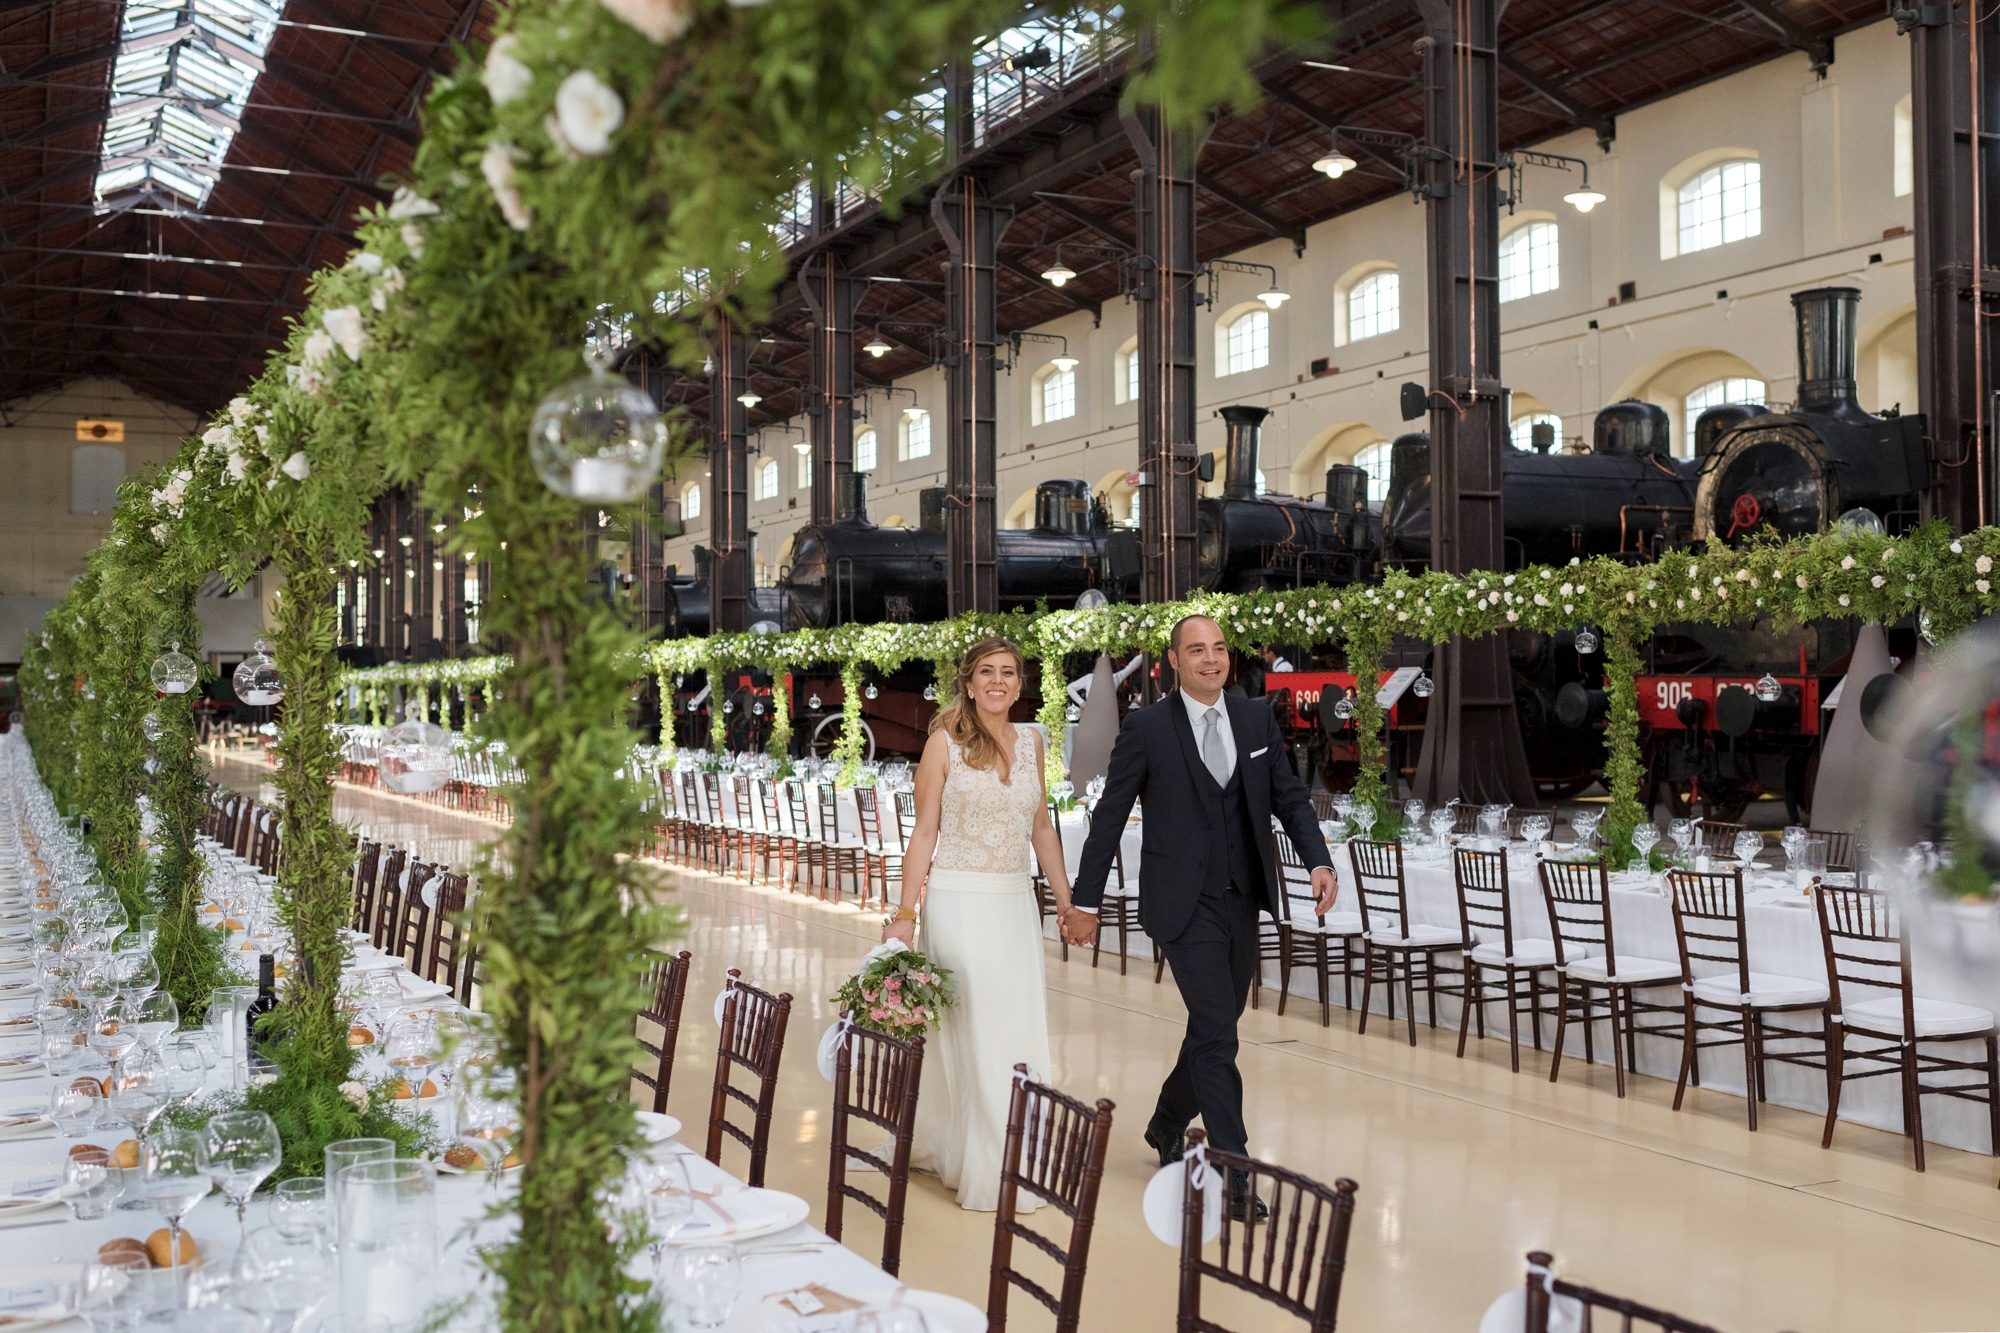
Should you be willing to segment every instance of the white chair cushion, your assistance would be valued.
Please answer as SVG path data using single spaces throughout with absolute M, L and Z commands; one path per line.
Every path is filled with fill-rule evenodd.
M 1471 951 L 1472 960 L 1480 963 L 1501 966 L 1511 962 L 1517 966 L 1553 966 L 1556 957 L 1553 941 L 1537 938 L 1517 938 L 1514 943 L 1514 954 L 1510 957 L 1506 955 L 1504 938 L 1483 943 Z
M 1973 1006 L 1944 1001 L 1917 998 L 1914 1002 L 1916 1036 L 1931 1037 L 1960 1033 L 1981 1033 L 1995 1025 L 1995 1016 L 1992 1012 Z M 1882 1032 L 1899 1033 L 1902 1029 L 1902 1003 L 1899 995 L 1846 1005 L 1842 1020 L 1848 1025 Z
M 1397 936 L 1393 931 L 1383 930 L 1370 932 L 1367 937 L 1371 943 L 1403 947 L 1414 947 L 1444 945 L 1463 945 L 1463 938 L 1459 930 L 1429 925 L 1418 924 L 1411 926 L 1411 935 L 1406 938 Z
M 1829 999 L 1829 990 L 1825 984 L 1807 979 L 1754 972 L 1750 973 L 1750 1006 L 1755 1008 L 1817 1003 Z M 1729 973 L 1696 979 L 1690 987 L 1696 998 L 1709 1003 L 1737 1007 L 1743 1003 L 1738 974 Z
M 1305 913 L 1292 919 L 1290 923 L 1295 932 L 1306 934 L 1349 935 L 1362 934 L 1365 928 L 1360 916 L 1354 913 L 1333 913 L 1326 916 L 1323 923 L 1318 920 L 1315 914 Z
M 1619 955 L 1616 960 L 1616 980 L 1621 983 L 1644 983 L 1678 981 L 1682 975 L 1679 964 L 1631 956 Z M 1564 970 L 1571 976 L 1586 981 L 1604 982 L 1607 978 L 1606 959 L 1600 956 L 1575 960 L 1568 963 Z

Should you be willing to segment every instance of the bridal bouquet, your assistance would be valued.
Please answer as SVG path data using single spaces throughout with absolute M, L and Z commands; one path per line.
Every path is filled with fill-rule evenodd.
M 958 1000 L 950 970 L 932 963 L 926 956 L 892 939 L 878 945 L 865 957 L 858 971 L 846 980 L 831 999 L 837 1007 L 851 1015 L 850 1023 L 904 1040 L 924 1034 Z

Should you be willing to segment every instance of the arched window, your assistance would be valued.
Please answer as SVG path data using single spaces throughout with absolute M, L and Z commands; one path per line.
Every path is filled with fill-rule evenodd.
M 802 491 L 809 489 L 813 483 L 813 454 L 809 451 L 797 455 L 798 460 L 796 468 L 796 488 Z
M 1269 364 L 1269 310 L 1255 309 L 1243 313 L 1226 327 L 1226 367 L 1221 374 L 1236 374 L 1263 367 Z
M 872 429 L 860 432 L 855 438 L 853 448 L 853 467 L 856 472 L 868 472 L 876 469 L 878 458 L 877 434 Z
M 1765 405 L 1766 384 L 1762 381 L 1746 377 L 1730 377 L 1705 384 L 1688 394 L 1684 401 L 1685 456 L 1693 456 L 1695 444 L 1695 425 L 1700 414 L 1708 408 L 1725 404 Z
M 684 489 L 682 495 L 681 516 L 684 522 L 700 518 L 702 513 L 702 492 L 699 484 L 691 484 Z
M 756 498 L 760 500 L 775 499 L 779 493 L 779 462 L 774 458 L 765 460 L 759 465 Z
M 1354 285 L 1348 296 L 1348 341 L 1357 341 L 1395 331 L 1400 327 L 1400 274 L 1393 270 L 1383 270 L 1369 275 Z
M 1914 162 L 1912 96 L 1906 93 L 1896 104 L 1893 110 L 1892 131 L 1892 189 L 1894 197 L 1903 197 L 1912 194 L 1914 186 Z
M 1114 403 L 1121 404 L 1136 401 L 1139 395 L 1140 364 L 1135 337 L 1117 351 L 1114 368 Z
M 1039 374 L 1037 384 L 1037 423 L 1049 423 L 1074 417 L 1076 413 L 1076 376 L 1073 368 L 1050 365 Z
M 928 412 L 919 408 L 910 408 L 905 410 L 899 431 L 899 457 L 906 460 L 928 457 L 931 451 L 931 435 L 930 418 Z
M 1392 449 L 1392 445 L 1385 441 L 1365 447 L 1357 452 L 1352 461 L 1354 466 L 1361 467 L 1367 474 L 1367 501 L 1379 504 L 1385 500 L 1389 484 Z
M 1680 187 L 1678 194 L 1678 253 L 1686 254 L 1757 236 L 1761 231 L 1761 166 L 1756 160 L 1735 160 L 1705 168 Z
M 1510 425 L 1510 441 L 1513 447 L 1526 451 L 1534 451 L 1533 431 L 1534 425 L 1547 423 L 1552 429 L 1554 438 L 1554 449 L 1559 452 L 1563 439 L 1563 422 L 1558 415 L 1547 413 L 1531 413 L 1516 418 Z
M 1555 222 L 1537 221 L 1517 228 L 1501 240 L 1499 250 L 1499 300 L 1503 303 L 1554 290 L 1559 286 L 1559 228 Z

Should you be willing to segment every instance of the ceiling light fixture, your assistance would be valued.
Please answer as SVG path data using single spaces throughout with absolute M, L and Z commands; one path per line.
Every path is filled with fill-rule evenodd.
M 1274 287 L 1260 294 L 1258 298 L 1269 310 L 1276 311 L 1291 297 L 1289 293 L 1279 290 Z
M 1607 196 L 1589 186 L 1587 180 L 1582 187 L 1563 196 L 1564 202 L 1571 204 L 1581 213 L 1588 213 L 1598 204 L 1605 202 Z
M 1052 266 L 1041 273 L 1041 277 L 1059 289 L 1077 276 L 1076 272 L 1065 265 L 1059 256 Z
M 1357 161 L 1340 149 L 1336 143 L 1322 156 L 1312 164 L 1313 169 L 1326 175 L 1331 179 L 1338 179 L 1348 171 L 1355 169 L 1358 165 Z
M 1060 372 L 1068 372 L 1074 370 L 1079 363 L 1077 358 L 1063 355 L 1052 359 L 1051 364 Z
M 864 345 L 863 350 L 871 356 L 879 359 L 893 349 L 878 333 L 871 341 Z
M 809 441 L 802 439 L 799 441 L 795 442 L 793 446 L 800 455 L 807 455 L 811 453 L 812 447 Z
M 762 401 L 761 396 L 752 391 L 747 391 L 737 396 L 737 401 L 749 409 L 756 407 Z

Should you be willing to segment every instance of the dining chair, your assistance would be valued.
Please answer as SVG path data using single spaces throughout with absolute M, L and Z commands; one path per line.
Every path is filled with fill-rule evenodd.
M 1309 966 L 1316 975 L 1323 1027 L 1330 1027 L 1330 982 L 1336 973 L 1332 947 L 1336 940 L 1339 946 L 1338 972 L 1344 987 L 1344 1008 L 1353 1009 L 1353 982 L 1365 957 L 1365 948 L 1357 950 L 1366 929 L 1359 912 L 1343 911 L 1322 915 L 1317 912 L 1317 898 L 1312 889 L 1310 873 L 1286 832 L 1273 830 L 1279 877 L 1281 917 L 1276 924 L 1280 976 L 1279 1017 L 1285 1014 L 1293 968 Z
M 861 836 L 861 860 L 863 871 L 860 908 L 866 911 L 878 882 L 880 886 L 879 904 L 886 909 L 890 901 L 890 885 L 901 885 L 903 853 L 888 847 L 883 831 L 878 788 L 858 786 L 854 789 Z
M 1036 903 L 1038 914 L 1038 927 L 1045 927 L 1047 923 L 1059 917 L 1052 889 L 1039 858 L 1031 846 L 1029 851 L 1030 863 L 1030 887 Z M 1069 947 L 1067 940 L 1058 929 L 1057 936 L 1061 960 L 1067 962 Z
M 859 838 L 846 838 L 840 833 L 837 791 L 831 781 L 815 784 L 821 863 L 824 874 L 821 896 L 824 901 L 830 889 L 832 902 L 842 902 L 841 878 L 844 874 L 855 884 L 858 892 L 863 871 L 862 860 L 863 844 Z
M 881 1268 L 892 1276 L 899 1274 L 911 1151 L 925 1045 L 921 1035 L 906 1041 L 872 1030 L 843 1025 L 835 1068 L 828 1194 L 824 1230 L 835 1242 L 842 1239 L 845 1201 L 852 1199 L 876 1214 L 885 1224 Z M 854 1146 L 848 1135 L 856 1122 L 888 1133 L 889 1158 Z M 849 1181 L 850 1159 L 886 1177 L 887 1189 L 880 1199 Z
M 725 814 L 720 773 L 703 772 L 698 775 L 702 809 L 703 846 L 705 851 L 704 868 L 725 874 L 730 867 L 731 854 L 734 848 L 733 831 Z
M 390 952 L 403 959 L 413 974 L 423 975 L 424 953 L 432 911 L 423 891 L 447 867 L 419 861 L 411 867 L 407 887 L 402 897 L 400 923 L 392 930 Z
M 1426 995 L 1429 1027 L 1436 1028 L 1436 1000 L 1439 989 L 1439 954 L 1462 953 L 1469 944 L 1459 929 L 1413 922 L 1409 908 L 1401 843 L 1354 838 L 1347 842 L 1364 927 L 1364 984 L 1358 1032 L 1365 1034 L 1374 983 L 1379 979 L 1385 986 L 1389 1021 L 1394 1021 L 1395 991 L 1399 981 L 1404 991 L 1409 1045 L 1416 1045 L 1415 996 L 1419 975 Z M 1444 968 L 1446 976 L 1462 976 L 1458 969 Z
M 671 956 L 656 950 L 646 951 L 642 982 L 649 999 L 634 1017 L 634 1037 L 651 1058 L 651 1070 L 635 1065 L 629 1070 L 629 1082 L 636 1082 L 651 1090 L 650 1110 L 663 1114 L 666 1110 L 683 1003 L 692 957 L 687 950 Z M 647 1024 L 660 1030 L 658 1042 L 648 1040 L 645 1029 Z
M 1310 793 L 1310 798 L 1313 804 L 1317 819 L 1321 822 L 1337 819 L 1337 814 L 1333 803 L 1336 793 L 1324 790 L 1317 790 Z
M 1853 847 L 1855 834 L 1850 831 L 1806 828 L 1806 838 L 1826 841 L 1827 847 L 1827 870 L 1850 872 L 1855 870 Z
M 1141 931 L 1139 908 L 1139 887 L 1136 876 L 1128 876 L 1124 863 L 1122 840 L 1114 848 L 1111 871 L 1107 877 L 1100 904 L 1098 933 L 1093 941 L 1091 967 L 1096 969 L 1106 933 L 1116 931 L 1120 976 L 1127 975 L 1129 959 L 1129 936 L 1134 931 Z M 1085 811 L 1085 837 L 1095 814 Z M 1161 955 L 1158 945 L 1155 941 L 1151 946 L 1157 963 Z
M 1745 830 L 1745 824 L 1705 820 L 1694 826 L 1701 850 L 1711 857 L 1735 858 L 1734 848 L 1736 836 Z
M 791 777 L 782 783 L 791 832 L 798 847 L 797 858 L 804 870 L 786 885 L 794 891 L 811 892 L 818 886 L 820 872 L 825 862 L 823 842 L 813 832 L 808 801 L 803 780 Z
M 1673 1109 L 1680 1110 L 1690 1078 L 1699 1087 L 1699 1052 L 1705 1048 L 1733 1045 L 1743 1046 L 1748 1129 L 1757 1130 L 1757 1105 L 1767 1100 L 1766 1066 L 1771 1059 L 1826 1072 L 1828 985 L 1817 980 L 1753 971 L 1750 962 L 1741 869 L 1722 871 L 1669 870 L 1666 877 L 1680 959 L 1684 1022 L 1683 1049 Z M 1808 1031 L 1767 1023 L 1770 1014 L 1817 1012 L 1818 1028 Z M 1813 1042 L 1821 1058 L 1782 1047 L 1774 1051 L 1770 1043 Z M 1697 976 L 1697 967 L 1721 967 L 1719 972 Z
M 899 835 L 899 848 L 906 852 L 914 835 L 916 819 L 914 790 L 908 789 L 899 789 L 894 794 L 895 812 Z
M 1115 1105 L 1101 1098 L 1092 1107 L 1030 1077 L 1029 1066 L 1016 1063 L 1003 1153 L 987 1307 L 987 1333 L 1006 1333 L 1011 1287 L 1024 1291 L 1055 1315 L 1057 1333 L 1076 1333 L 1092 1235 Z M 1066 1247 L 1022 1221 L 1016 1207 L 1021 1191 L 1050 1205 L 1071 1223 Z M 1013 1246 L 1018 1238 L 1063 1267 L 1060 1295 L 1013 1267 Z
M 386 952 L 390 925 L 400 915 L 403 886 L 409 863 L 409 853 L 402 848 L 391 848 L 383 859 L 375 902 L 375 910 L 371 921 L 362 927 L 368 933 L 371 945 Z
M 439 983 L 441 975 L 446 977 L 442 984 L 455 988 L 457 929 L 450 918 L 465 909 L 467 878 L 465 874 L 446 870 L 439 874 L 434 904 L 429 913 L 428 935 L 421 951 L 426 963 L 419 974 L 432 983 Z M 447 968 L 447 952 L 452 954 Z
M 1625 1070 L 1636 1065 L 1636 1035 L 1680 1036 L 1683 1005 L 1638 1000 L 1636 991 L 1679 985 L 1683 974 L 1679 963 L 1617 953 L 1605 858 L 1588 861 L 1541 861 L 1538 870 L 1555 949 L 1558 980 L 1557 1021 L 1549 1079 L 1556 1082 L 1562 1063 L 1567 1026 L 1573 1017 L 1583 1024 L 1586 1063 L 1594 1063 L 1593 1026 L 1601 1019 L 1609 1020 L 1617 1096 L 1625 1096 Z M 1641 1027 L 1637 1020 L 1640 1013 L 1672 1015 L 1672 1023 Z M 1602 1011 L 1594 995 L 1604 991 Z
M 790 994 L 773 995 L 742 980 L 739 969 L 728 970 L 721 1036 L 713 1088 L 705 1156 L 719 1166 L 725 1134 L 743 1144 L 751 1154 L 745 1179 L 753 1187 L 763 1187 L 772 1115 L 785 1030 L 792 1001 Z M 753 1127 L 747 1131 L 726 1119 L 732 1099 L 751 1110 Z M 734 1085 L 731 1073 L 739 1066 L 759 1082 L 755 1096 Z
M 1524 1333 L 1554 1333 L 1560 1329 L 1590 1330 L 1596 1326 L 1593 1315 L 1600 1312 L 1617 1317 L 1619 1333 L 1643 1333 L 1646 1324 L 1659 1333 L 1719 1333 L 1714 1327 L 1553 1276 L 1553 1257 L 1546 1252 L 1528 1252 L 1527 1263 Z M 1558 1314 L 1558 1302 L 1571 1303 Z
M 348 924 L 351 929 L 365 932 L 369 927 L 374 912 L 378 875 L 383 849 L 381 842 L 363 838 L 360 842 L 355 868 L 352 907 Z
M 778 878 L 788 890 L 795 888 L 799 869 L 800 841 L 794 830 L 787 829 L 781 816 L 777 786 L 767 779 L 759 778 L 755 784 L 763 831 L 760 846 L 761 858 L 760 867 L 765 883 L 771 882 L 773 860 L 776 864 Z
M 1503 1003 L 1507 1015 L 1511 1070 L 1520 1071 L 1519 1020 L 1524 1015 L 1530 1019 L 1534 1049 L 1540 1051 L 1545 976 L 1554 989 L 1557 952 L 1552 941 L 1517 932 L 1513 917 L 1508 857 L 1504 851 L 1482 851 L 1462 846 L 1454 851 L 1453 863 L 1462 930 L 1466 938 L 1477 942 L 1466 956 L 1466 973 L 1457 1056 L 1464 1057 L 1469 1021 L 1477 1014 L 1480 1038 L 1484 1040 L 1486 1009 L 1491 1003 Z
M 702 823 L 695 774 L 689 770 L 674 773 L 677 812 L 673 827 L 675 836 L 674 851 L 676 861 L 684 867 L 693 866 L 705 852 L 705 830 Z
M 1813 892 L 1830 987 L 1827 1040 L 1828 1108 L 1821 1146 L 1830 1147 L 1846 1082 L 1893 1073 L 1901 1082 L 1905 1135 L 1913 1142 L 1915 1170 L 1925 1171 L 1921 1097 L 1928 1095 L 1953 1097 L 1987 1104 L 1991 1151 L 2000 1157 L 2000 1035 L 1993 1012 L 1974 1006 L 1916 997 L 1913 986 L 1908 932 L 1893 898 L 1879 889 L 1819 885 Z M 1983 1059 L 1954 1058 L 1936 1048 L 1976 1043 L 1983 1045 Z M 1944 1076 L 1947 1081 L 1925 1083 L 1926 1075 Z M 1983 1075 L 1981 1083 L 1963 1079 L 1965 1074 Z M 1876 993 L 1872 998 L 1856 999 L 1855 992 Z M 1850 1062 L 1863 1067 L 1849 1074 Z
M 1184 1163 L 1177 1330 L 1229 1331 L 1201 1314 L 1204 1278 L 1252 1295 L 1305 1322 L 1311 1333 L 1334 1333 L 1358 1186 L 1352 1179 L 1338 1179 L 1331 1188 L 1284 1167 L 1210 1146 L 1204 1129 L 1187 1130 L 1188 1153 Z M 1232 1198 L 1237 1178 L 1244 1179 L 1250 1196 L 1268 1200 L 1269 1216 L 1259 1245 L 1257 1224 L 1237 1221 L 1225 1205 L 1213 1260 L 1205 1257 L 1203 1235 L 1208 1173 L 1219 1173 Z

